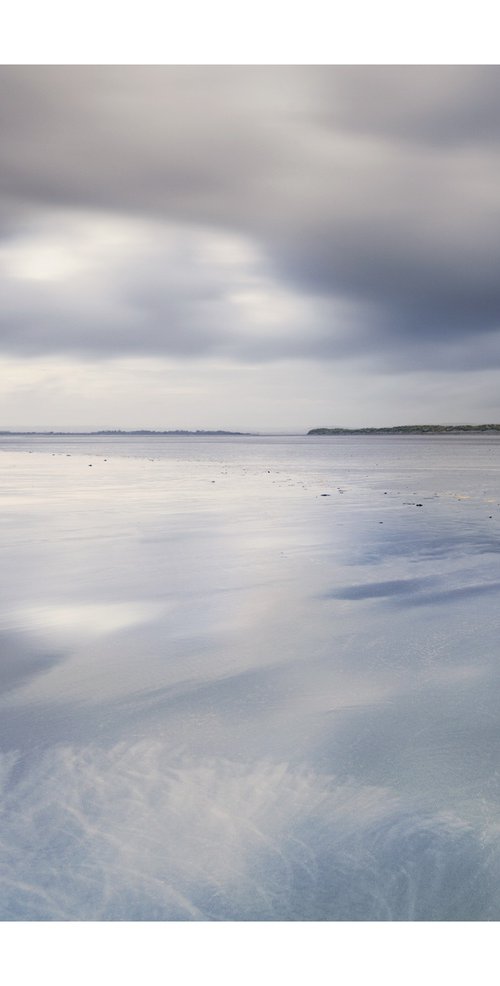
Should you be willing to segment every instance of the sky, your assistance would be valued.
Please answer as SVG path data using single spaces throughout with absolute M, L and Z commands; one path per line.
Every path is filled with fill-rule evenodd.
M 4 65 L 0 70 L 0 429 L 218 429 L 301 433 L 318 426 L 360 427 L 418 423 L 499 422 L 500 414 L 500 66 L 358 65 L 328 66 Z

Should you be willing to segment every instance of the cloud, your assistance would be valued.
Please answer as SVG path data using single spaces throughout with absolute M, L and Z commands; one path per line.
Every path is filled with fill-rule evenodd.
M 332 67 L 44 67 L 6 66 L 1 71 L 2 146 L 0 150 L 3 312 L 1 338 L 4 349 L 17 352 L 160 353 L 186 356 L 219 354 L 244 361 L 308 357 L 314 360 L 369 356 L 392 372 L 405 367 L 454 369 L 500 365 L 499 209 L 500 115 L 497 106 L 499 67 L 448 66 Z
M 0 320 L 4 348 L 10 352 L 42 355 L 48 351 L 108 354 L 145 352 L 178 356 L 219 355 L 247 360 L 273 359 L 309 351 L 314 335 L 321 331 L 321 319 L 313 304 L 290 286 L 272 279 L 257 248 L 241 236 L 198 227 L 167 224 L 106 214 L 59 213 L 55 222 L 52 213 L 43 212 L 27 231 L 0 246 L 0 285 L 4 302 Z
M 498 79 L 497 66 L 460 65 L 400 66 L 344 66 L 333 71 L 329 68 L 318 69 L 325 106 L 322 117 L 326 125 L 353 132 L 406 141 L 414 145 L 422 144 L 458 147 L 488 140 L 498 142 L 500 138 L 500 114 L 495 92 Z

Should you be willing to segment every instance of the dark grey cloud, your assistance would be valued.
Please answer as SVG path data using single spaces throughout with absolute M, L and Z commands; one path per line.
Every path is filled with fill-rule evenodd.
M 283 67 L 19 67 L 0 70 L 0 220 L 6 265 L 0 284 L 3 300 L 0 325 L 3 347 L 11 351 L 163 352 L 184 355 L 216 353 L 252 360 L 292 357 L 332 358 L 371 354 L 387 368 L 500 366 L 500 185 L 500 70 L 497 66 Z M 32 237 L 39 244 L 69 216 L 104 217 L 147 227 L 152 249 L 140 239 L 124 260 L 112 243 L 98 247 L 87 271 L 60 284 L 21 278 L 18 267 Z M 256 255 L 234 263 L 201 255 L 212 237 L 216 249 L 225 237 L 234 237 Z M 72 238 L 67 232 L 63 249 L 72 254 Z M 162 255 L 165 230 L 171 244 Z M 15 278 L 11 260 L 19 249 Z
M 408 141 L 414 144 L 448 145 L 458 147 L 479 141 L 498 141 L 500 137 L 500 108 L 498 100 L 498 66 L 408 66 L 374 66 L 364 69 L 357 66 L 345 66 L 333 73 L 329 67 L 321 70 L 325 106 L 320 115 L 326 125 L 375 136 Z

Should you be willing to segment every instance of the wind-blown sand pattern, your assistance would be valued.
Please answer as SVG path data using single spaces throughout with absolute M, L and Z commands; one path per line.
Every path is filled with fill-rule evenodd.
M 500 578 L 499 438 L 439 435 L 428 437 L 117 439 L 3 439 L 0 452 L 1 542 L 1 741 L 0 914 L 3 920 L 274 920 L 475 921 L 500 919 L 499 785 L 500 739 L 498 658 Z

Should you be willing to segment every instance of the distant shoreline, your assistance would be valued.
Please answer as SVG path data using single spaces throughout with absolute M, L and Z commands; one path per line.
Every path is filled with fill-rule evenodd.
M 21 436 L 38 437 L 86 437 L 95 436 L 115 437 L 148 436 L 230 436 L 257 437 L 257 433 L 238 432 L 219 430 L 214 431 L 206 430 L 198 430 L 194 431 L 184 430 L 161 431 L 149 430 L 103 430 L 86 432 L 74 431 L 11 431 L 1 430 L 0 438 L 8 436 L 17 437 Z
M 305 433 L 297 432 L 247 432 L 220 430 L 167 430 L 163 431 L 147 430 L 52 431 L 20 431 L 0 430 L 0 438 L 17 437 L 111 437 L 115 438 L 146 437 L 297 437 L 305 436 L 374 435 L 439 434 L 500 433 L 500 424 L 467 425 L 407 425 L 376 428 L 372 427 L 356 428 L 314 428 Z
M 315 428 L 307 432 L 308 435 L 334 435 L 375 434 L 416 434 L 483 433 L 500 432 L 500 424 L 483 424 L 481 425 L 411 425 L 377 428 L 359 428 L 355 429 L 341 428 Z

